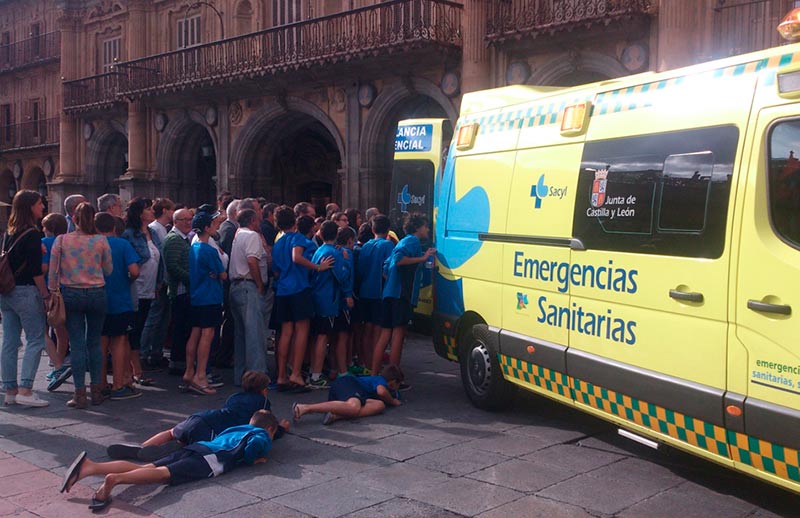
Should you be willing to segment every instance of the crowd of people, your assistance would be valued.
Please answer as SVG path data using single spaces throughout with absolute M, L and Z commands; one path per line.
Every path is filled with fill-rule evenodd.
M 43 349 L 52 363 L 47 390 L 54 391 L 71 378 L 75 392 L 67 404 L 80 410 L 110 400 L 125 400 L 143 395 L 140 387 L 155 383 L 146 374 L 162 367 L 181 377 L 180 389 L 202 395 L 214 394 L 224 381 L 212 368 L 233 367 L 233 383 L 239 387 L 246 372 L 264 373 L 272 379 L 271 388 L 285 393 L 329 388 L 333 379 L 340 380 L 331 391 L 332 401 L 360 400 L 356 409 L 339 405 L 295 407 L 295 417 L 314 411 L 334 412 L 325 420 L 358 416 L 362 392 L 376 392 L 376 382 L 344 380 L 348 375 L 367 376 L 380 373 L 384 363 L 399 367 L 406 330 L 417 298 L 419 266 L 436 252 L 422 247 L 430 232 L 425 215 L 407 214 L 402 229 L 391 229 L 389 218 L 373 207 L 364 213 L 330 203 L 318 218 L 313 204 L 302 202 L 290 207 L 258 198 L 237 199 L 226 191 L 213 203 L 190 208 L 166 199 L 134 198 L 125 204 L 117 194 L 101 195 L 94 204 L 78 193 L 65 198 L 64 214 L 44 214 L 43 198 L 35 191 L 22 190 L 15 195 L 0 253 L 13 277 L 13 288 L 0 293 L 3 334 L 0 367 L 5 405 L 47 406 L 50 402 L 32 390 Z M 52 297 L 61 297 L 66 315 L 65 324 L 49 327 L 46 320 Z M 394 389 L 400 388 L 403 374 L 393 371 Z M 25 343 L 21 367 L 18 361 L 24 331 Z M 268 348 L 274 343 L 274 362 L 269 361 Z M 394 396 L 379 399 L 394 405 Z

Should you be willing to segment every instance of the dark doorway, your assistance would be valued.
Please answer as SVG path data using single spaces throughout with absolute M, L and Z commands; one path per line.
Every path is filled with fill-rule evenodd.
M 128 141 L 125 135 L 119 132 L 114 132 L 107 137 L 102 144 L 103 148 L 99 158 L 98 169 L 98 175 L 96 187 L 98 194 L 111 193 L 118 193 L 118 187 L 117 180 L 120 176 L 124 175 L 128 167 Z
M 215 147 L 210 135 L 204 127 L 198 124 L 192 124 L 185 133 L 179 148 L 177 167 L 175 173 L 177 174 L 178 186 L 177 202 L 185 204 L 190 207 L 196 207 L 205 203 L 215 204 L 217 193 L 217 160 Z

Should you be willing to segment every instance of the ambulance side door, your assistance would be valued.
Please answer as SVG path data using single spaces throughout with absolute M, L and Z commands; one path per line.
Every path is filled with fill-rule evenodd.
M 800 447 L 800 351 L 800 159 L 800 117 L 796 104 L 762 110 L 758 115 L 743 199 L 736 204 L 741 206 L 741 222 L 738 259 L 735 263 L 731 283 L 735 293 L 733 313 L 735 332 L 729 359 L 729 403 L 741 404 L 741 398 L 745 395 L 743 423 L 731 427 L 731 455 L 743 470 L 753 469 L 800 483 L 797 451 Z

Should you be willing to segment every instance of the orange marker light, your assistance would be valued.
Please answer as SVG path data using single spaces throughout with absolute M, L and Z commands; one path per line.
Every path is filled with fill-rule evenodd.
M 800 8 L 795 8 L 786 15 L 778 26 L 777 29 L 781 36 L 788 41 L 796 41 L 800 36 Z
M 733 405 L 728 405 L 726 408 L 726 412 L 730 415 L 734 417 L 738 417 L 742 416 L 742 410 L 740 407 Z
M 476 123 L 471 123 L 460 127 L 458 133 L 456 143 L 456 148 L 459 150 L 467 150 L 473 147 L 476 135 L 477 135 L 479 125 Z
M 531 354 L 535 353 L 535 347 L 531 345 L 530 345 L 528 346 L 527 347 L 527 352 Z

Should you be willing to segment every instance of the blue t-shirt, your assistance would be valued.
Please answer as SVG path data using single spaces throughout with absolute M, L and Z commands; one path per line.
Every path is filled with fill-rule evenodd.
M 120 314 L 134 311 L 130 288 L 131 284 L 128 269 L 130 265 L 138 263 L 139 257 L 131 245 L 127 240 L 116 237 L 107 237 L 111 251 L 113 267 L 111 275 L 105 276 L 105 287 L 107 299 L 107 314 Z
M 383 298 L 397 298 L 411 302 L 412 307 L 417 305 L 418 296 L 419 280 L 417 276 L 421 263 L 399 266 L 397 263 L 406 257 L 420 257 L 424 255 L 420 241 L 414 234 L 408 234 L 394 248 L 391 255 L 384 263 L 384 269 L 387 277 L 382 294 Z
M 54 235 L 50 237 L 42 237 L 41 241 L 45 247 L 45 252 L 42 257 L 42 265 L 49 265 L 51 255 L 51 251 L 56 238 Z M 49 271 L 47 276 L 45 274 L 45 286 L 47 286 L 49 281 Z
M 226 453 L 236 453 L 235 457 L 224 456 L 223 465 L 223 472 L 228 471 L 240 463 L 251 465 L 257 459 L 265 456 L 271 448 L 272 442 L 268 434 L 264 429 L 247 424 L 226 429 L 211 441 L 200 441 L 195 444 L 205 447 L 215 454 Z M 246 444 L 240 444 L 246 439 Z M 190 445 L 187 449 L 193 449 Z
M 383 282 L 383 263 L 391 255 L 395 245 L 391 241 L 381 238 L 374 238 L 362 246 L 358 256 L 357 269 L 357 292 L 359 297 L 363 299 L 382 299 L 381 293 Z
M 319 264 L 326 258 L 332 256 L 334 260 L 333 268 L 320 272 L 314 272 L 312 276 L 314 305 L 315 315 L 322 317 L 334 317 L 339 315 L 343 295 L 341 286 L 349 280 L 349 272 L 347 264 L 343 258 L 340 250 L 331 244 L 324 244 L 317 249 L 312 258 L 313 264 Z
M 190 287 L 190 305 L 195 306 L 222 305 L 223 301 L 223 290 L 219 276 L 224 270 L 222 262 L 216 249 L 207 243 L 197 241 L 191 247 L 189 253 Z M 211 277 L 212 272 L 217 278 Z
M 273 269 L 277 273 L 276 292 L 277 296 L 286 296 L 298 293 L 310 287 L 309 276 L 309 270 L 302 266 L 295 263 L 292 258 L 292 252 L 295 247 L 300 247 L 304 249 L 304 256 L 311 242 L 304 236 L 296 232 L 288 232 L 275 242 L 272 253 Z
M 382 376 L 357 376 L 356 379 L 367 394 L 367 399 L 377 399 L 377 390 L 379 386 L 383 386 L 390 392 L 386 379 Z
M 342 258 L 346 268 L 347 274 L 347 279 L 343 282 L 341 287 L 342 291 L 342 309 L 347 309 L 346 306 L 345 298 L 353 297 L 354 293 L 355 271 L 354 273 L 355 263 L 355 257 L 354 250 L 344 247 L 340 247 L 338 250 Z

